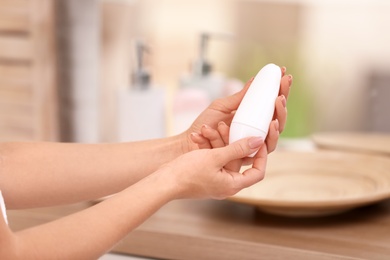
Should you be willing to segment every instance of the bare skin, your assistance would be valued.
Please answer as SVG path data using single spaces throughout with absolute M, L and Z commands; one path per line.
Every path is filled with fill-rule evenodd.
M 232 96 L 214 101 L 196 120 L 190 128 L 182 134 L 170 138 L 131 143 L 101 144 L 29 143 L 0 143 L 0 187 L 8 209 L 15 209 L 56 205 L 83 201 L 97 198 L 115 193 L 112 197 L 90 208 L 52 222 L 18 232 L 11 232 L 0 213 L 0 259 L 95 259 L 109 250 L 125 236 L 168 202 L 177 199 L 201 199 L 205 198 L 222 199 L 261 180 L 264 176 L 267 157 L 267 147 L 275 147 L 280 133 L 283 129 L 287 112 L 283 108 L 283 97 L 276 101 L 276 118 L 270 126 L 270 133 L 265 143 L 257 138 L 246 138 L 233 144 L 214 149 L 198 149 L 206 147 L 193 141 L 190 133 L 200 133 L 204 124 L 216 129 L 221 121 L 228 126 L 236 109 L 249 86 L 250 81 L 243 90 Z M 231 163 L 246 157 L 258 149 L 259 151 L 253 160 L 253 166 L 242 174 L 231 167 Z M 281 96 L 287 98 L 291 82 L 288 76 L 283 76 L 281 87 Z

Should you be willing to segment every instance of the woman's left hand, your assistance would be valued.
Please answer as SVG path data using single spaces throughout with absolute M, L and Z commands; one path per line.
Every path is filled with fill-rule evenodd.
M 209 107 L 201 113 L 188 130 L 184 133 L 187 144 L 187 151 L 195 150 L 201 148 L 198 144 L 193 141 L 191 137 L 191 133 L 200 133 L 203 125 L 207 125 L 212 128 L 216 129 L 221 121 L 229 126 L 237 109 L 250 85 L 253 79 L 249 80 L 243 89 L 235 94 L 227 97 L 218 99 L 211 103 Z M 282 66 L 282 76 L 279 95 L 275 103 L 275 109 L 274 118 L 270 125 L 269 132 L 265 142 L 269 153 L 275 150 L 279 135 L 283 130 L 285 126 L 287 117 L 287 111 L 286 104 L 292 83 L 292 75 L 286 75 L 286 68 Z

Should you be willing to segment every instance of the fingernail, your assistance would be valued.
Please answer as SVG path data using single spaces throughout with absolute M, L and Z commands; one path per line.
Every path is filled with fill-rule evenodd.
M 283 106 L 286 107 L 286 99 L 284 95 L 281 95 L 281 101 Z
M 225 122 L 221 121 L 218 123 L 218 126 L 225 126 L 227 124 Z
M 253 137 L 249 139 L 248 142 L 249 147 L 252 149 L 260 147 L 263 143 L 263 139 L 260 137 Z
M 279 131 L 279 123 L 278 119 L 275 119 L 275 130 L 278 131 Z
M 210 128 L 208 125 L 204 124 L 201 126 L 207 129 Z
M 288 82 L 291 84 L 293 78 L 292 75 L 288 75 Z
M 246 83 L 246 85 L 251 84 L 254 79 L 254 77 L 251 77 Z
M 200 134 L 195 132 L 193 132 L 192 131 L 191 136 L 196 137 L 200 136 Z

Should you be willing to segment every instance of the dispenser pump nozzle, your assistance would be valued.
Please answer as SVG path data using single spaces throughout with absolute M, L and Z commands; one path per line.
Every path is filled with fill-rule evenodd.
M 132 75 L 132 83 L 138 88 L 142 89 L 146 89 L 148 88 L 150 84 L 151 78 L 150 72 L 144 67 L 144 54 L 145 52 L 149 52 L 149 48 L 146 46 L 144 42 L 140 40 L 136 40 L 135 45 L 136 67 L 136 68 Z
M 234 36 L 230 33 L 213 33 L 203 32 L 200 34 L 199 51 L 199 56 L 197 60 L 195 62 L 193 66 L 193 73 L 195 76 L 200 77 L 208 75 L 212 70 L 212 66 L 210 62 L 206 59 L 207 53 L 208 45 L 211 38 L 218 39 L 227 40 L 225 39 L 230 39 Z
M 196 60 L 193 66 L 193 72 L 195 76 L 200 77 L 207 75 L 211 72 L 212 68 L 211 64 L 206 60 L 206 55 L 208 44 L 208 42 L 210 38 L 210 34 L 208 33 L 203 32 L 200 36 L 199 49 L 199 56 L 198 60 Z

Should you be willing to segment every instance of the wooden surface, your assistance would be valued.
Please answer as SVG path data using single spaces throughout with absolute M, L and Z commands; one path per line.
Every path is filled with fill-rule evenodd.
M 174 201 L 165 206 L 137 229 L 127 236 L 125 240 L 114 249 L 115 252 L 165 259 L 245 259 L 387 259 L 390 255 L 390 200 L 378 204 L 358 209 L 342 214 L 330 217 L 314 218 L 292 218 L 278 217 L 258 212 L 254 207 L 227 201 Z M 8 212 L 10 225 L 13 230 L 17 230 L 48 221 L 84 208 L 85 204 L 79 204 L 70 206 L 45 209 Z
M 54 0 L 0 0 L 0 141 L 21 140 L 57 140 L 57 112 L 56 60 L 54 44 Z

